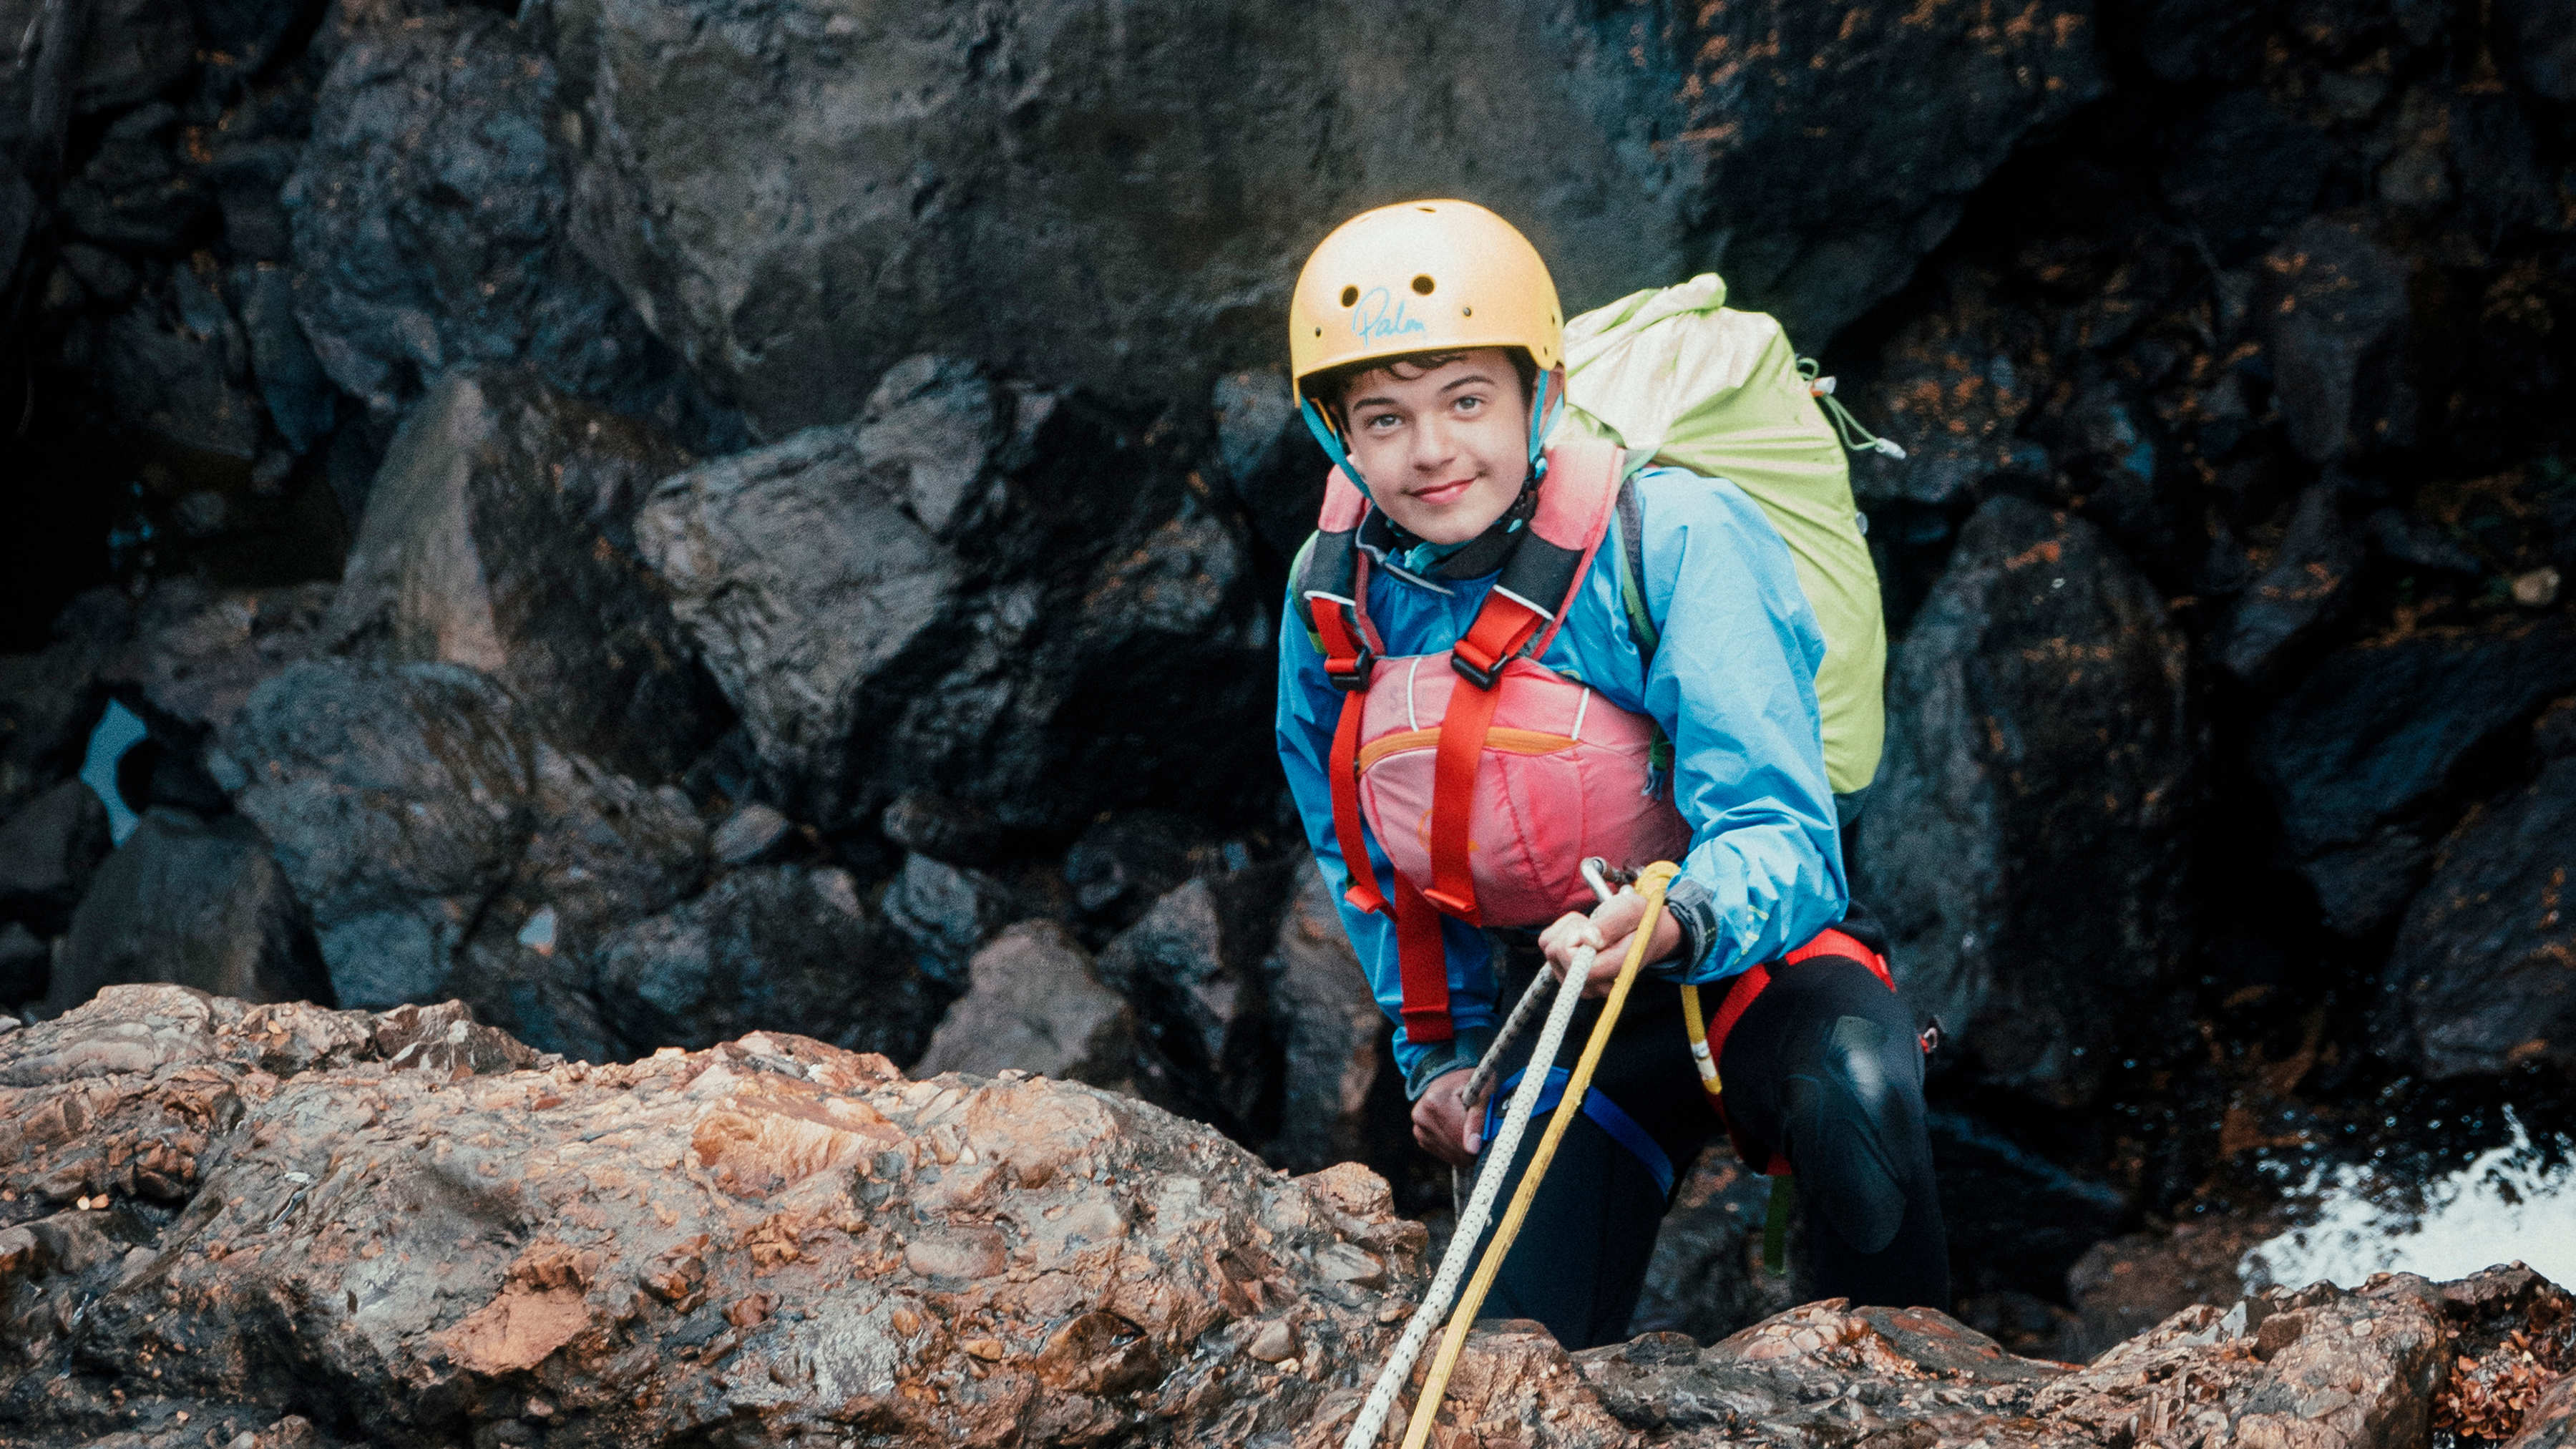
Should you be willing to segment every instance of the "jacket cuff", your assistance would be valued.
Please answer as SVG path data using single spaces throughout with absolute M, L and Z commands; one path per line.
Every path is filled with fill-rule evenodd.
M 1477 1065 L 1491 1044 L 1493 1033 L 1486 1029 L 1461 1029 L 1449 1040 L 1427 1046 L 1406 1074 L 1405 1090 L 1408 1101 L 1418 1100 L 1434 1080 L 1454 1071 L 1471 1069 Z
M 1718 913 L 1713 894 L 1699 880 L 1680 874 L 1669 883 L 1665 897 L 1666 909 L 1679 927 L 1683 939 L 1678 963 L 1685 972 L 1701 963 L 1709 947 L 1718 937 Z

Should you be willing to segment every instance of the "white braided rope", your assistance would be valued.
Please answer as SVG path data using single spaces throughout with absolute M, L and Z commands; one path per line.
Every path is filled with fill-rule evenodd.
M 1499 1134 L 1483 1148 L 1477 1183 L 1454 1231 L 1432 1283 L 1390 1355 L 1343 1444 L 1343 1449 L 1373 1449 L 1416 1360 L 1441 1322 L 1472 1263 L 1513 1158 L 1548 1082 L 1547 1071 L 1526 1072 L 1511 1098 Z M 1578 948 L 1565 978 L 1570 989 L 1558 990 L 1530 1059 L 1534 1064 L 1555 1062 L 1582 996 L 1580 984 L 1588 979 L 1596 952 L 1590 947 Z M 1535 989 L 1523 998 L 1524 1004 L 1534 999 Z

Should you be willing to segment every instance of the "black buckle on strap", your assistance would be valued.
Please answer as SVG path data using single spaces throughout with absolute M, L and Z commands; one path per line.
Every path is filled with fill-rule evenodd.
M 1337 669 L 1335 660 L 1328 657 L 1325 662 L 1325 673 L 1329 682 L 1344 693 L 1364 693 L 1368 688 L 1380 655 L 1373 649 L 1363 643 L 1346 669 Z
M 1496 660 L 1481 666 L 1466 654 L 1467 641 L 1462 638 L 1450 653 L 1451 666 L 1455 672 L 1480 689 L 1490 691 L 1495 688 L 1509 659 Z

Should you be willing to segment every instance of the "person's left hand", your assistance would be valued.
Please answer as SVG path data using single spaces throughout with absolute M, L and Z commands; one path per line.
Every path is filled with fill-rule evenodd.
M 1605 997 L 1625 960 L 1633 933 L 1645 914 L 1645 899 L 1633 890 L 1623 890 L 1587 915 L 1569 912 L 1547 927 L 1538 939 L 1552 973 L 1563 982 L 1579 946 L 1591 945 L 1597 953 L 1581 991 L 1586 998 Z M 1680 949 L 1682 935 L 1680 925 L 1668 910 L 1660 916 L 1643 961 L 1649 964 L 1672 956 Z

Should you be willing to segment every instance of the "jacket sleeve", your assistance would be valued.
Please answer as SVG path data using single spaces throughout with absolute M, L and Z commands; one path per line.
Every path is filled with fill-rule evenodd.
M 1394 926 L 1386 916 L 1356 910 L 1344 897 L 1351 880 L 1333 825 L 1328 763 L 1342 696 L 1324 675 L 1322 663 L 1292 597 L 1282 612 L 1275 737 L 1291 793 L 1312 849 L 1378 1005 L 1396 1027 L 1392 1041 L 1398 1066 L 1405 1076 L 1408 1097 L 1417 1097 L 1434 1078 L 1477 1061 L 1493 1035 L 1496 989 L 1488 940 L 1474 927 L 1444 916 L 1441 922 L 1450 986 L 1454 1038 L 1446 1043 L 1414 1044 L 1401 1027 L 1402 991 Z M 1394 873 L 1371 834 L 1368 863 L 1382 890 L 1391 889 Z
M 1733 485 L 1687 475 L 1657 488 L 1651 475 L 1641 481 L 1644 587 L 1650 616 L 1663 621 L 1660 642 L 1646 676 L 1645 704 L 1674 744 L 1674 802 L 1692 832 L 1692 844 L 1669 898 L 1686 934 L 1686 950 L 1657 973 L 1683 983 L 1717 981 L 1776 958 L 1842 919 L 1849 901 L 1835 805 L 1826 773 L 1814 676 L 1826 648 L 1786 546 L 1753 502 Z

